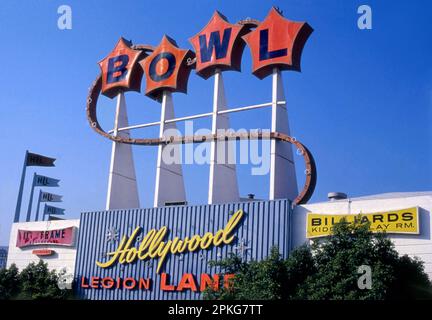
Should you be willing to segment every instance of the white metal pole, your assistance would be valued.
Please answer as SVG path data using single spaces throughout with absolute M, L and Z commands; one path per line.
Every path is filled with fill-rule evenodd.
M 135 168 L 132 151 L 132 146 L 127 144 L 112 142 L 112 148 L 109 175 L 106 205 L 106 210 L 125 208 L 139 208 L 139 198 L 136 177 Z M 113 133 L 114 137 L 118 135 L 128 137 L 130 132 L 126 130 L 119 132 L 119 127 L 128 127 L 128 121 L 126 104 L 124 94 L 120 93 L 117 97 L 115 120 Z
M 294 200 L 298 194 L 298 190 L 295 169 L 292 147 L 289 144 L 274 140 L 271 141 L 270 170 L 270 186 L 269 199 L 271 200 L 283 198 L 287 198 L 290 200 Z M 281 72 L 278 68 L 274 68 L 272 78 L 272 116 L 271 131 L 275 133 L 275 131 L 289 135 L 290 135 L 288 116 L 285 100 L 284 89 Z M 284 104 L 280 102 L 284 100 Z
M 106 210 L 109 210 L 111 207 L 113 183 L 113 174 L 115 162 L 116 150 L 116 142 L 112 142 L 112 147 L 110 163 L 109 176 L 108 183 L 108 187 L 106 203 Z M 116 110 L 114 123 L 113 136 L 117 136 L 119 124 L 118 123 L 122 100 L 122 93 L 120 93 L 117 97 Z
M 14 219 L 14 223 L 19 222 L 20 214 L 21 207 L 22 201 L 23 190 L 26 173 L 27 162 L 28 158 L 28 150 L 26 150 L 24 162 L 22 172 L 20 184 L 17 201 Z
M 168 202 L 186 202 L 186 196 L 182 171 L 182 159 L 177 157 L 177 155 L 181 156 L 181 145 L 167 144 L 169 145 L 158 145 L 158 152 L 154 201 L 154 207 L 163 206 Z M 165 136 L 178 136 L 177 127 L 175 123 L 167 123 L 167 120 L 174 119 L 174 107 L 172 97 L 172 93 L 168 91 L 164 91 L 162 94 L 161 115 L 159 138 L 163 138 Z M 165 163 L 163 156 L 167 147 L 174 155 L 173 163 Z
M 239 201 L 239 195 L 235 161 L 235 154 L 233 154 L 232 141 L 219 141 L 211 140 L 210 166 L 209 177 L 208 204 Z M 212 135 L 217 134 L 219 129 L 226 130 L 230 129 L 229 118 L 228 114 L 222 114 L 219 112 L 227 110 L 227 106 L 225 94 L 223 78 L 220 70 L 216 69 L 214 76 L 213 112 L 212 115 Z

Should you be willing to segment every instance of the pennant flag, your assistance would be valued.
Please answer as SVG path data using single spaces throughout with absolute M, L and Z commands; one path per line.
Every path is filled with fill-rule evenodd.
M 44 216 L 47 215 L 64 215 L 65 213 L 64 214 L 65 209 L 63 209 L 56 207 L 48 205 L 45 204 L 44 211 Z
M 27 166 L 35 166 L 52 167 L 56 165 L 54 163 L 56 159 L 54 158 L 48 157 L 41 155 L 33 153 L 28 152 L 27 155 L 26 167 Z
M 58 183 L 60 180 L 36 174 L 34 178 L 34 186 L 53 187 L 58 187 L 59 185 Z
M 49 215 L 47 220 L 49 221 L 60 220 L 65 220 L 65 219 L 58 217 Z
M 26 151 L 24 161 L 21 177 L 20 184 L 15 212 L 14 218 L 14 222 L 19 222 L 21 210 L 23 192 L 27 166 L 38 166 L 51 167 L 55 166 L 54 163 L 56 159 L 33 153 Z M 31 205 L 30 203 L 27 215 L 26 221 L 29 221 L 30 217 Z M 34 178 L 33 183 L 32 192 L 33 192 L 35 180 Z
M 54 194 L 47 192 L 45 192 L 41 191 L 40 200 L 40 202 L 62 202 L 62 196 Z

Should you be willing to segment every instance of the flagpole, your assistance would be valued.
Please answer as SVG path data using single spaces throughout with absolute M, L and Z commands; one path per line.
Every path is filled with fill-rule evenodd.
M 41 200 L 41 196 L 42 192 L 43 191 L 39 190 L 39 194 L 38 199 L 37 208 L 35 221 L 38 221 L 39 217 L 40 206 Z
M 26 222 L 29 222 L 30 220 L 31 215 L 31 211 L 33 199 L 35 184 L 36 177 L 36 173 L 34 173 L 32 185 L 31 190 L 29 202 L 27 213 Z
M 19 190 L 16 207 L 14 219 L 14 223 L 19 222 L 20 214 L 21 207 L 22 201 L 23 190 L 26 172 L 27 162 L 28 154 L 28 150 L 26 150 L 24 162 L 22 172 Z

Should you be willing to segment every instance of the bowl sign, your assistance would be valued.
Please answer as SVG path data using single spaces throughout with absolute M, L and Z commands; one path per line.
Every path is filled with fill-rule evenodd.
M 145 94 L 152 99 L 161 100 L 162 91 L 181 92 L 186 94 L 188 80 L 192 67 L 201 78 L 207 79 L 215 74 L 216 70 L 225 71 L 229 70 L 240 71 L 243 51 L 247 43 L 251 52 L 253 63 L 252 73 L 261 80 L 272 73 L 274 69 L 300 71 L 300 59 L 303 48 L 309 36 L 313 30 L 306 22 L 299 22 L 288 20 L 276 9 L 272 8 L 266 18 L 256 26 L 248 22 L 232 24 L 220 12 L 216 11 L 206 26 L 198 33 L 189 39 L 194 51 L 186 49 L 180 49 L 172 38 L 164 36 L 157 47 L 134 45 L 124 38 L 120 38 L 112 52 L 99 62 L 101 73 L 101 91 L 105 96 L 112 98 L 122 92 L 131 91 L 140 91 L 142 79 L 145 76 L 146 84 Z

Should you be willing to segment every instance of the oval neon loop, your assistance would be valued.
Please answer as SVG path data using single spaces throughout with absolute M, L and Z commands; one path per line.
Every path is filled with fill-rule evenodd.
M 309 150 L 301 143 L 294 138 L 282 133 L 277 132 L 263 133 L 260 131 L 252 130 L 246 133 L 231 133 L 220 135 L 205 135 L 181 136 L 170 137 L 170 139 L 162 138 L 131 138 L 118 136 L 114 136 L 106 132 L 100 125 L 97 118 L 97 104 L 98 98 L 101 92 L 102 82 L 102 77 L 100 74 L 89 89 L 89 97 L 86 108 L 87 118 L 91 126 L 98 134 L 115 142 L 129 144 L 149 146 L 156 146 L 162 144 L 166 144 L 173 143 L 177 144 L 200 143 L 207 141 L 218 140 L 222 139 L 227 140 L 242 140 L 246 139 L 250 140 L 271 139 L 292 144 L 298 148 L 302 153 L 306 168 L 305 172 L 306 176 L 305 182 L 302 190 L 293 202 L 296 204 L 303 204 L 307 202 L 313 194 L 316 184 L 317 176 L 315 162 L 313 157 Z

